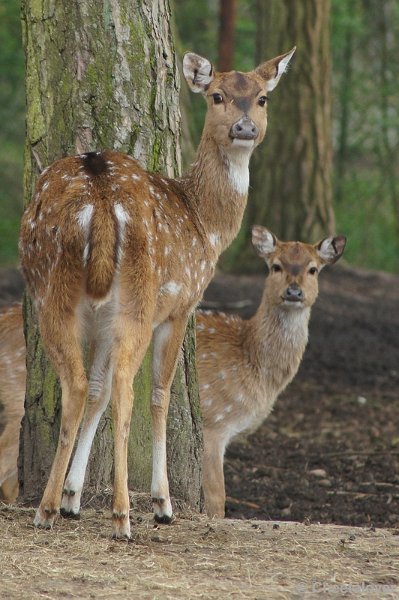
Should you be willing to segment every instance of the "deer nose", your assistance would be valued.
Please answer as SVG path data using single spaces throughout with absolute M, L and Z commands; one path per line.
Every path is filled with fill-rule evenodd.
M 303 294 L 302 290 L 299 286 L 298 284 L 290 284 L 285 291 L 284 296 L 284 300 L 285 300 L 293 302 L 298 302 L 302 301 L 304 297 Z
M 230 130 L 230 137 L 234 139 L 250 140 L 254 140 L 258 135 L 258 129 L 253 121 L 247 116 L 243 116 L 240 120 L 233 124 Z

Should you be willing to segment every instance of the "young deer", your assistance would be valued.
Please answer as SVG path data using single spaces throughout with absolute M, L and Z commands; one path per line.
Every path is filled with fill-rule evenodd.
M 207 103 L 205 124 L 195 163 L 184 177 L 174 180 L 146 172 L 129 156 L 113 151 L 90 153 L 59 160 L 43 172 L 36 186 L 36 192 L 22 219 L 20 249 L 23 272 L 36 305 L 40 331 L 48 355 L 60 378 L 62 390 L 62 412 L 59 442 L 48 483 L 34 521 L 36 526 L 51 528 L 61 505 L 63 515 L 75 516 L 79 513 L 81 492 L 90 448 L 100 417 L 112 395 L 115 463 L 113 509 L 113 531 L 116 538 L 130 537 L 127 477 L 127 445 L 133 401 L 132 382 L 154 335 L 153 384 L 151 407 L 153 426 L 153 473 L 151 490 L 156 521 L 169 523 L 172 517 L 166 462 L 166 421 L 171 385 L 188 318 L 212 276 L 217 259 L 238 232 L 247 199 L 250 155 L 265 135 L 267 93 L 276 86 L 295 49 L 269 61 L 248 73 L 216 73 L 208 60 L 192 53 L 185 54 L 183 65 L 184 74 L 192 91 L 204 93 Z M 90 340 L 93 350 L 87 378 L 83 364 L 81 342 L 83 338 Z M 84 416 L 78 443 L 68 476 L 64 479 L 83 412 Z
M 16 304 L 0 312 L 0 498 L 7 502 L 14 502 L 18 493 L 17 463 L 19 447 L 19 439 L 20 423 L 23 415 L 26 378 L 25 357 L 25 342 L 23 333 L 22 310 L 21 304 Z
M 223 517 L 225 508 L 225 493 L 223 469 L 223 459 L 225 450 L 232 438 L 242 431 L 255 428 L 268 416 L 279 394 L 294 377 L 299 367 L 307 342 L 310 310 L 318 295 L 318 273 L 325 265 L 335 263 L 343 253 L 346 241 L 344 236 L 326 238 L 314 246 L 298 242 L 281 242 L 271 233 L 263 227 L 255 226 L 252 231 L 252 241 L 260 256 L 264 258 L 269 269 L 261 303 L 255 315 L 248 320 L 224 314 L 197 311 L 197 364 L 204 431 L 204 449 L 203 486 L 206 510 L 209 516 Z

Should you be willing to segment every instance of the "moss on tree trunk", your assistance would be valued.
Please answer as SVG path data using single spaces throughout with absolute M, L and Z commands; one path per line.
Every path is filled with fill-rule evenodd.
M 107 0 L 103 2 L 39 0 L 24 0 L 22 4 L 23 35 L 26 59 L 27 128 L 24 185 L 25 203 L 29 202 L 40 171 L 55 160 L 68 154 L 108 148 L 116 148 L 134 155 L 144 167 L 173 176 L 180 173 L 180 150 L 179 143 L 180 121 L 178 100 L 179 80 L 170 29 L 170 9 L 168 0 Z M 31 302 L 27 296 L 25 303 L 28 377 L 25 414 L 21 436 L 20 475 L 22 497 L 29 498 L 40 496 L 45 486 L 57 443 L 60 411 L 60 392 L 57 380 L 43 350 Z M 202 440 L 194 358 L 193 322 L 190 323 L 173 388 L 168 426 L 168 452 L 173 461 L 170 465 L 171 493 L 198 509 L 200 501 L 200 455 Z M 135 402 L 129 452 L 129 476 L 131 485 L 140 490 L 149 491 L 151 472 L 151 429 L 149 403 L 151 386 L 150 359 L 148 355 L 135 381 Z M 99 489 L 112 485 L 112 423 L 108 411 L 101 422 L 89 464 L 88 483 Z

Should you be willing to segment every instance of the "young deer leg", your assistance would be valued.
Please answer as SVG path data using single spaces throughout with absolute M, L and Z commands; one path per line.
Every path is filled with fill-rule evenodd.
M 110 350 L 110 343 L 105 346 L 96 345 L 93 354 L 93 359 L 89 379 L 89 393 L 81 429 L 72 463 L 64 486 L 61 507 L 61 515 L 68 518 L 79 519 L 81 497 L 87 465 L 94 437 L 101 417 L 109 402 L 111 392 L 112 372 Z
M 59 509 L 65 475 L 73 448 L 78 428 L 81 420 L 88 387 L 75 320 L 68 322 L 64 315 L 60 321 L 55 321 L 54 316 L 42 313 L 40 317 L 40 328 L 48 354 L 60 378 L 62 390 L 62 410 L 60 431 L 57 449 L 46 488 L 34 520 L 35 526 L 47 528 L 52 528 Z M 52 335 L 56 329 L 58 335 Z M 57 346 L 53 344 L 57 339 Z M 49 323 L 53 324 L 51 329 Z
M 166 439 L 166 428 L 171 386 L 176 369 L 177 359 L 183 340 L 187 323 L 186 317 L 176 320 L 170 320 L 158 326 L 154 333 L 153 378 L 153 388 L 151 402 L 151 410 L 153 426 L 153 467 L 151 491 L 155 520 L 160 523 L 170 523 L 173 516 L 169 493 L 167 470 Z
M 225 443 L 218 435 L 213 432 L 210 434 L 204 429 L 204 447 L 203 470 L 203 488 L 205 500 L 205 506 L 206 512 L 209 517 L 219 517 L 223 518 L 225 515 L 225 488 L 223 466 L 223 462 L 225 447 Z
M 0 498 L 3 502 L 7 503 L 11 503 L 15 502 L 16 498 L 17 498 L 19 489 L 19 485 L 17 473 L 13 473 L 10 477 L 5 480 L 0 487 Z
M 114 365 L 112 387 L 112 411 L 114 427 L 114 458 L 115 470 L 114 477 L 113 516 L 113 537 L 117 539 L 130 537 L 129 507 L 127 461 L 128 440 L 130 432 L 130 425 L 133 403 L 133 381 L 151 341 L 152 329 L 152 319 L 133 320 L 125 315 L 124 318 L 120 318 L 116 330 L 115 354 L 113 358 Z

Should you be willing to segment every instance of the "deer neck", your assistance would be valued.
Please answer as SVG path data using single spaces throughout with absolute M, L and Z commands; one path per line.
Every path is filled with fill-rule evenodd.
M 218 146 L 212 138 L 203 134 L 197 153 L 196 160 L 186 174 L 181 178 L 180 182 L 190 201 L 194 206 L 199 220 L 211 243 L 219 253 L 229 245 L 238 233 L 241 223 L 247 200 L 249 180 L 249 160 L 253 149 L 243 146 L 233 147 L 228 151 Z
M 248 341 L 248 351 L 251 356 L 251 361 L 256 364 L 259 372 L 263 373 L 268 382 L 273 382 L 276 390 L 287 384 L 295 374 L 298 368 L 307 344 L 310 313 L 310 308 L 300 308 L 280 306 L 276 307 L 269 307 L 264 293 L 262 301 L 255 315 L 247 322 L 249 331 L 246 337 Z

